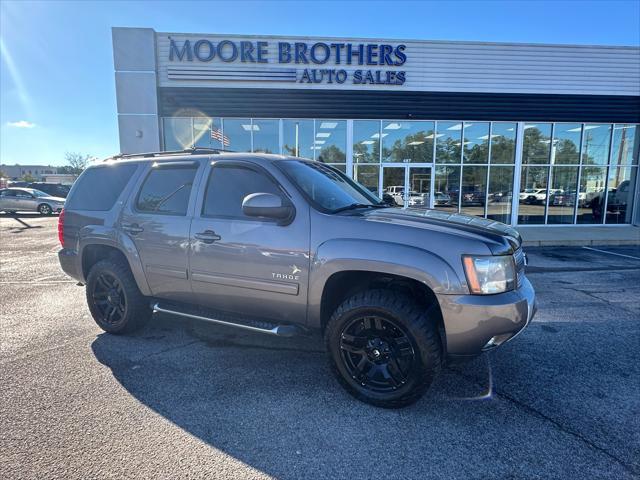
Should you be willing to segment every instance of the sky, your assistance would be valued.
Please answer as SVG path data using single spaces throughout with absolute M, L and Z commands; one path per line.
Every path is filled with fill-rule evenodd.
M 65 152 L 76 152 L 102 158 L 119 152 L 111 32 L 111 26 L 149 27 L 159 31 L 205 33 L 256 34 L 413 39 L 640 46 L 640 0 L 614 1 L 516 1 L 308 1 L 215 2 L 159 1 L 22 1 L 0 0 L 0 163 L 65 165 Z

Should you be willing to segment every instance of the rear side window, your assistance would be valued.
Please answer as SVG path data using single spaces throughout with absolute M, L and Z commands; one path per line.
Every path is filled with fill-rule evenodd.
M 170 215 L 176 215 L 185 216 L 187 212 L 188 204 L 197 167 L 183 168 L 185 167 L 170 168 L 164 168 L 153 168 L 145 180 L 142 186 L 136 202 L 136 209 L 141 212 Z
M 255 217 L 246 217 L 242 211 L 242 202 L 247 195 L 255 193 L 269 193 L 282 196 L 282 193 L 276 183 L 265 174 L 244 166 L 225 166 L 221 165 L 213 167 L 208 181 L 202 213 L 203 216 L 210 216 L 230 218 L 242 218 L 255 220 Z
M 137 168 L 137 164 L 117 164 L 103 167 L 91 168 L 85 171 L 78 180 L 72 194 L 66 201 L 65 208 L 69 209 L 95 211 L 109 211 L 113 206 Z

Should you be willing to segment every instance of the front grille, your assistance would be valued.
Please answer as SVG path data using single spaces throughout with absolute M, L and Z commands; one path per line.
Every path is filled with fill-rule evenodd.
M 522 284 L 524 278 L 526 261 L 524 252 L 520 247 L 514 254 L 515 267 L 516 267 L 517 286 L 520 287 Z

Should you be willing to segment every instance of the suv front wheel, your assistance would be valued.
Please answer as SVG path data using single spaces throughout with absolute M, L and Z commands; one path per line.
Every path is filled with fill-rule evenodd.
M 347 391 L 360 400 L 383 408 L 398 408 L 416 402 L 427 389 L 440 369 L 442 358 L 442 349 L 435 319 L 429 317 L 427 311 L 407 295 L 386 290 L 369 290 L 350 297 L 337 308 L 329 320 L 325 332 L 325 340 L 334 372 Z
M 87 278 L 86 291 L 87 302 L 93 318 L 100 328 L 107 332 L 116 334 L 129 333 L 142 328 L 150 318 L 152 313 L 147 300 L 139 290 L 128 266 L 120 259 L 106 259 L 98 262 L 92 267 Z

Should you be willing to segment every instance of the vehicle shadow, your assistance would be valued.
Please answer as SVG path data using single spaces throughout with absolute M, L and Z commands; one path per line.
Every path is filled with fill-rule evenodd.
M 413 406 L 399 410 L 384 410 L 358 402 L 345 393 L 333 378 L 319 338 L 311 337 L 294 341 L 267 337 L 162 317 L 138 335 L 127 337 L 100 334 L 91 345 L 96 358 L 111 369 L 114 378 L 136 399 L 183 430 L 251 467 L 278 478 L 323 477 L 423 477 L 437 469 L 451 478 L 470 476 L 461 474 L 461 464 L 480 465 L 492 458 L 491 476 L 528 476 L 531 451 L 540 456 L 568 455 L 583 458 L 555 423 L 567 423 L 567 429 L 597 436 L 606 447 L 615 448 L 621 437 L 632 438 L 633 422 L 620 421 L 620 407 L 632 417 L 632 405 L 620 405 L 617 396 L 604 400 L 584 387 L 611 375 L 602 368 L 586 370 L 581 359 L 594 354 L 592 340 L 606 356 L 602 332 L 594 332 L 568 350 L 562 342 L 581 333 L 581 326 L 574 323 L 532 325 L 527 333 L 501 350 L 461 366 L 445 368 L 425 397 Z M 575 466 L 558 464 L 556 473 L 579 475 L 581 462 L 576 460 Z M 594 408 L 605 417 L 591 418 Z M 612 389 L 620 387 L 608 382 Z
M 35 229 L 39 229 L 43 227 L 40 225 L 31 225 L 24 220 L 35 218 L 43 218 L 49 216 L 42 215 L 38 213 L 32 214 L 12 214 L 6 213 L 1 216 L 12 219 L 19 225 L 9 226 L 8 229 L 8 233 L 21 233 L 26 230 Z

